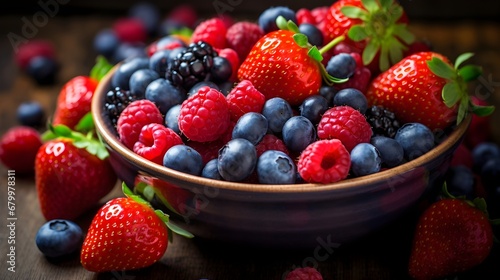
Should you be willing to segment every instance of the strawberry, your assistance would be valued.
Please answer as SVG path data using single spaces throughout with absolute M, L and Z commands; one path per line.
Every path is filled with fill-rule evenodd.
M 80 216 L 93 207 L 106 195 L 110 192 L 115 185 L 117 177 L 107 158 L 108 154 L 103 144 L 95 138 L 70 130 L 67 126 L 59 125 L 50 126 L 50 130 L 43 134 L 44 143 L 38 150 L 35 160 L 35 180 L 41 211 L 44 217 L 48 220 L 59 218 L 72 220 Z
M 451 196 L 444 187 L 446 197 L 435 202 L 425 209 L 418 221 L 412 245 L 409 262 L 409 275 L 415 279 L 436 279 L 454 275 L 472 268 L 483 262 L 488 256 L 491 250 L 494 238 L 491 223 L 487 215 L 484 199 L 477 198 L 471 201 Z
M 26 175 L 32 175 L 34 172 L 34 168 L 35 158 L 38 150 L 42 144 L 40 133 L 32 127 L 24 126 L 15 126 L 8 129 L 0 138 L 0 161 L 8 168 L 16 171 L 16 173 Z
M 65 83 L 58 95 L 57 99 L 56 108 L 53 116 L 52 125 L 64 124 L 73 130 L 83 116 L 90 112 L 91 102 L 94 93 L 97 87 L 99 80 L 111 69 L 112 65 L 108 63 L 104 57 L 98 57 L 96 65 L 92 69 L 90 75 L 82 75 L 74 77 Z
M 471 57 L 472 53 L 466 53 L 458 57 L 453 66 L 447 58 L 437 52 L 421 52 L 406 57 L 372 80 L 366 94 L 369 103 L 373 105 L 380 105 L 395 113 L 399 120 L 403 122 L 420 122 L 435 131 L 445 129 L 454 122 L 460 123 L 469 111 L 482 116 L 491 114 L 495 109 L 491 106 L 474 105 L 467 91 L 467 82 L 476 79 L 481 73 L 481 68 L 473 65 L 459 66 L 466 60 Z
M 347 36 L 346 41 L 360 52 L 362 52 L 363 64 L 368 65 L 373 62 L 376 67 L 369 67 L 374 74 L 376 69 L 385 70 L 403 58 L 403 53 L 407 48 L 415 39 L 413 34 L 407 30 L 408 19 L 404 11 L 402 6 L 393 0 L 386 1 L 364 0 L 340 0 L 332 4 L 321 26 L 326 41 L 329 41 L 340 36 Z
M 154 210 L 149 203 L 139 196 L 132 193 L 124 183 L 123 191 L 126 196 L 114 198 L 101 207 L 93 219 L 84 240 L 81 251 L 80 258 L 81 263 L 85 269 L 94 272 L 133 270 L 150 266 L 159 260 L 166 252 L 171 230 L 188 237 L 193 237 L 189 233 L 178 231 L 169 221 L 168 216 L 159 210 Z
M 306 35 L 299 33 L 298 28 L 292 21 L 287 21 L 282 17 L 278 17 L 277 24 L 280 30 L 269 32 L 259 39 L 241 65 L 238 71 L 238 77 L 239 81 L 248 80 L 268 99 L 275 97 L 280 97 L 286 100 L 292 105 L 298 105 L 308 97 L 317 94 L 322 83 L 322 77 L 328 84 L 345 81 L 329 76 L 321 63 L 322 58 L 322 54 L 339 42 L 345 38 L 342 37 L 338 38 L 329 43 L 321 51 L 309 44 Z

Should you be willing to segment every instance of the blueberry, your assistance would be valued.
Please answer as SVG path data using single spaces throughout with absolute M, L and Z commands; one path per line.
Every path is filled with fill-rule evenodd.
M 262 110 L 262 114 L 268 119 L 269 123 L 269 129 L 272 133 L 277 134 L 281 133 L 283 126 L 287 120 L 293 116 L 293 111 L 290 105 L 287 101 L 282 98 L 278 97 L 274 97 L 269 99 L 265 102 Z
M 218 169 L 220 174 L 224 180 L 231 181 L 242 181 L 253 173 L 257 162 L 257 155 L 255 147 L 250 141 L 240 138 L 229 140 L 219 151 L 218 158 Z
M 181 104 L 178 104 L 173 106 L 169 109 L 165 115 L 165 126 L 171 129 L 180 135 L 181 133 L 178 124 L 178 117 L 180 113 L 181 108 Z
M 175 145 L 168 149 L 164 156 L 163 161 L 163 166 L 179 171 L 193 175 L 200 176 L 203 166 L 203 161 L 201 155 L 197 151 L 192 148 L 188 146 L 183 144 L 178 144 L 180 145 Z
M 42 85 L 50 85 L 54 83 L 56 78 L 59 67 L 58 63 L 56 62 L 54 58 L 42 56 L 36 56 L 31 59 L 28 64 L 26 70 L 27 74 L 34 79 L 37 84 Z
M 314 95 L 305 99 L 299 107 L 300 115 L 310 120 L 314 124 L 318 124 L 324 112 L 329 108 L 327 99 L 320 95 Z
M 500 184 L 500 157 L 495 157 L 497 158 L 491 158 L 486 161 L 482 167 L 480 173 L 481 179 L 486 189 L 490 190 L 499 186 Z
M 133 73 L 140 69 L 147 69 L 149 66 L 149 59 L 144 57 L 134 57 L 126 60 L 121 64 L 119 65 L 117 69 L 114 73 L 111 79 L 111 84 L 112 88 L 120 87 L 123 90 L 129 90 L 129 80 Z
M 136 71 L 135 71 L 130 78 L 129 83 L 130 92 L 134 95 L 140 98 L 144 98 L 146 89 L 149 84 L 153 81 L 160 78 L 159 74 L 153 70 L 149 69 L 140 69 Z
M 268 130 L 268 121 L 266 117 L 259 113 L 253 112 L 248 112 L 239 118 L 234 127 L 232 133 L 232 138 L 242 138 L 247 140 L 256 145 L 260 142 Z
M 289 119 L 286 122 L 283 126 L 282 133 L 282 137 L 284 142 L 286 146 L 290 151 L 299 153 L 304 150 L 307 146 L 316 140 L 316 131 L 313 124 L 306 118 L 302 116 L 294 116 Z
M 493 142 L 482 142 L 475 146 L 471 151 L 473 159 L 473 167 L 475 171 L 480 172 L 483 166 L 489 159 L 496 158 L 500 158 L 500 146 Z
M 217 56 L 213 58 L 213 65 L 211 69 L 211 80 L 217 83 L 228 81 L 232 74 L 232 67 L 228 59 L 225 58 L 220 56 Z
M 412 160 L 421 156 L 429 151 L 435 146 L 434 135 L 430 129 L 426 126 L 420 123 L 406 123 L 398 129 L 394 138 L 402 147 L 404 151 L 405 157 L 408 160 Z
M 273 150 L 268 150 L 263 153 L 259 158 L 257 164 L 257 171 L 259 183 L 266 184 L 291 184 L 295 183 L 296 175 L 296 169 L 295 165 L 293 161 L 288 155 L 281 151 Z
M 33 127 L 38 127 L 44 124 L 45 118 L 45 113 L 42 107 L 39 102 L 33 101 L 25 102 L 21 103 L 17 109 L 17 118 L 19 122 L 23 125 Z
M 465 196 L 469 199 L 473 199 L 474 194 L 474 190 L 475 180 L 474 174 L 471 169 L 463 165 L 457 165 L 449 168 L 446 173 L 445 178 L 448 192 L 456 197 L 461 196 Z
M 162 77 L 165 77 L 166 71 L 168 66 L 169 56 L 171 52 L 170 50 L 157 50 L 149 59 L 149 69 L 153 70 L 157 73 Z
M 382 162 L 384 165 L 390 168 L 400 165 L 404 162 L 404 151 L 401 145 L 395 140 L 391 138 L 383 136 L 375 136 L 371 138 L 370 143 L 375 147 L 376 147 L 379 152 Z
M 161 38 L 156 42 L 156 46 L 157 50 L 162 50 L 169 49 L 171 50 L 175 48 L 172 46 L 185 47 L 187 46 L 185 42 L 175 36 L 167 35 L 168 36 L 164 36 Z
M 187 94 L 188 94 L 188 96 L 192 95 L 198 92 L 199 89 L 204 86 L 207 86 L 214 89 L 219 90 L 219 89 L 218 85 L 213 82 L 209 81 L 201 81 L 192 86 L 189 90 Z
M 129 10 L 129 17 L 138 19 L 142 21 L 147 31 L 150 35 L 154 35 L 156 33 L 159 22 L 161 17 L 159 9 L 154 4 L 144 1 L 134 4 Z
M 319 92 L 320 95 L 324 97 L 327 101 L 328 102 L 328 106 L 331 107 L 333 106 L 333 100 L 336 93 L 338 92 L 336 88 L 332 86 L 321 86 Z
M 323 45 L 323 34 L 320 29 L 315 26 L 315 25 L 307 23 L 303 23 L 299 25 L 299 31 L 308 37 L 308 41 L 311 45 L 318 46 L 318 47 Z
M 53 258 L 58 257 L 65 256 L 78 251 L 83 241 L 83 233 L 80 227 L 72 221 L 59 219 L 55 219 L 47 222 L 41 226 L 36 235 L 35 241 L 38 248 L 45 256 Z
M 220 92 L 225 96 L 226 96 L 230 93 L 233 88 L 235 84 L 234 83 L 230 81 L 226 81 L 226 82 L 221 83 L 217 85 L 219 89 Z
M 218 170 L 218 159 L 216 158 L 211 160 L 203 167 L 202 171 L 201 176 L 206 178 L 218 180 L 223 180 L 223 179 Z
M 146 47 L 144 43 L 140 42 L 136 42 L 132 43 L 128 42 L 121 42 L 115 50 L 115 51 L 110 59 L 112 63 L 117 63 L 128 59 L 137 58 L 147 58 Z
M 276 20 L 279 16 L 283 16 L 287 21 L 291 20 L 297 24 L 297 20 L 295 12 L 291 9 L 287 7 L 283 6 L 277 6 L 275 7 L 271 7 L 263 11 L 260 15 L 258 19 L 258 23 L 260 27 L 264 32 L 264 33 L 268 33 L 279 29 L 276 24 Z
M 339 78 L 347 78 L 351 77 L 354 73 L 356 69 L 356 62 L 354 58 L 350 54 L 346 53 L 341 53 L 331 57 L 327 64 L 326 69 L 329 74 L 334 77 Z
M 93 41 L 93 45 L 94 49 L 97 53 L 102 55 L 109 59 L 111 58 L 115 51 L 119 47 L 120 41 L 115 33 L 112 29 L 108 28 L 100 31 L 96 34 Z
M 146 88 L 145 93 L 145 98 L 151 101 L 156 104 L 162 114 L 166 114 L 167 111 L 172 107 L 178 104 L 180 104 L 186 99 L 186 95 L 183 90 L 177 87 L 173 86 L 169 80 L 162 78 L 158 78 L 150 83 Z
M 350 153 L 351 159 L 351 170 L 353 175 L 357 177 L 372 174 L 380 171 L 381 167 L 381 158 L 379 153 L 375 146 L 371 144 L 367 143 L 360 143 L 353 148 Z
M 346 105 L 351 107 L 359 111 L 363 114 L 365 114 L 367 110 L 368 106 L 368 102 L 366 96 L 362 92 L 357 89 L 353 88 L 346 88 L 337 92 L 337 93 L 334 97 L 333 102 L 334 106 L 339 106 Z

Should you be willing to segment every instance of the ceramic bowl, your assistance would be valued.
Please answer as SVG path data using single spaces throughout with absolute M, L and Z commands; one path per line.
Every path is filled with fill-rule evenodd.
M 462 140 L 470 121 L 470 117 L 457 127 L 438 145 L 423 156 L 394 168 L 385 170 L 371 175 L 349 179 L 330 184 L 313 184 L 271 185 L 238 183 L 214 180 L 182 173 L 151 162 L 137 155 L 119 142 L 116 132 L 103 111 L 104 97 L 110 86 L 111 71 L 100 83 L 93 97 L 92 110 L 97 132 L 109 151 L 111 163 L 119 178 L 129 186 L 135 186 L 135 190 L 152 200 L 153 204 L 164 209 L 170 216 L 171 220 L 194 234 L 196 238 L 250 245 L 279 247 L 294 246 L 313 246 L 327 242 L 340 244 L 353 241 L 379 229 L 404 213 L 435 186 L 442 184 L 444 175 L 449 166 L 452 155 Z

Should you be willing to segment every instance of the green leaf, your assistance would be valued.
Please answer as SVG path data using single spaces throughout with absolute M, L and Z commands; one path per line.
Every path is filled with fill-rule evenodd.
M 365 21 L 368 19 L 369 15 L 370 14 L 366 11 L 358 7 L 346 5 L 347 6 L 344 6 L 340 9 L 341 11 L 346 17 L 354 19 L 360 19 L 364 21 Z
M 393 38 L 392 37 L 389 41 L 389 46 L 388 51 L 390 59 L 391 65 L 396 63 L 403 59 L 403 51 L 404 47 L 397 39 Z
M 453 68 L 448 64 L 439 58 L 435 57 L 431 58 L 433 59 L 427 61 L 427 64 L 430 70 L 436 75 L 442 78 L 447 79 L 455 79 L 457 75 L 455 69 Z
M 97 150 L 96 155 L 99 159 L 103 160 L 107 158 L 109 156 L 109 152 L 108 151 L 105 147 L 101 145 Z
M 466 65 L 458 70 L 458 75 L 462 77 L 465 82 L 468 82 L 477 79 L 482 73 L 483 72 L 481 67 L 474 65 Z
M 495 108 L 494 106 L 486 106 L 472 105 L 471 110 L 472 108 L 472 112 L 478 116 L 482 117 L 490 115 L 494 112 Z
M 167 227 L 173 232 L 184 237 L 189 238 L 193 238 L 194 236 L 193 234 L 182 228 L 178 226 L 170 221 L 166 223 Z
M 172 35 L 179 35 L 185 37 L 191 37 L 194 31 L 193 29 L 186 27 L 180 27 L 182 28 L 174 29 L 169 33 Z
M 281 16 L 281 15 L 276 18 L 276 23 L 277 27 L 281 30 L 288 30 L 288 24 L 286 18 L 282 17 L 284 16 Z
M 293 32 L 296 33 L 300 33 L 300 31 L 297 25 L 292 20 L 288 20 L 287 24 L 288 30 Z
M 380 44 L 372 40 L 367 44 L 367 45 L 363 51 L 362 56 L 362 60 L 364 65 L 366 65 L 370 64 L 372 60 L 373 60 L 380 48 L 381 47 Z
M 459 84 L 455 81 L 451 81 L 446 84 L 445 85 L 442 90 L 442 98 L 446 106 L 450 108 L 452 107 L 460 100 L 461 96 L 461 90 Z
M 389 57 L 389 49 L 388 44 L 382 44 L 382 46 L 380 48 L 379 64 L 379 68 L 381 71 L 385 71 L 390 68 Z
M 68 126 L 61 124 L 53 126 L 52 125 L 52 129 L 51 129 L 55 135 L 62 137 L 70 137 L 72 133 L 72 131 Z
M 385 9 L 389 9 L 393 4 L 393 0 L 380 0 L 381 7 Z
M 319 50 L 318 50 L 316 46 L 314 46 L 310 48 L 308 52 L 308 56 L 317 61 L 320 62 L 323 60 L 323 57 Z
M 408 45 L 412 44 L 415 40 L 415 35 L 408 30 L 406 24 L 396 24 L 395 26 L 394 24 L 393 34 L 400 38 L 404 43 Z
M 394 5 L 389 8 L 390 17 L 390 23 L 388 24 L 392 25 L 396 23 L 401 17 L 403 14 L 403 8 L 399 5 Z
M 456 123 L 457 125 L 461 123 L 467 114 L 469 107 L 469 102 L 468 98 L 463 98 L 461 99 L 460 100 L 460 104 L 458 110 Z
M 297 33 L 293 35 L 293 38 L 295 42 L 299 47 L 304 48 L 308 48 L 309 44 L 308 43 L 308 38 L 305 34 L 299 33 Z
M 469 52 L 467 53 L 466 53 L 459 55 L 455 61 L 454 66 L 455 69 L 458 69 L 461 64 L 465 61 L 469 59 L 473 56 L 474 56 L 474 53 Z
M 352 40 L 356 42 L 357 42 L 361 41 L 365 39 L 369 36 L 367 32 L 366 33 L 366 29 L 364 26 L 357 24 L 359 25 L 354 25 L 349 29 L 348 33 L 348 37 Z
M 98 81 L 100 81 L 113 67 L 113 65 L 109 63 L 105 57 L 101 55 L 98 55 L 96 59 L 96 63 L 90 72 L 90 77 Z
M 56 138 L 58 137 L 53 131 L 49 130 L 48 130 L 44 132 L 43 132 L 41 136 L 41 138 L 42 142 L 46 142 Z
M 368 12 L 372 13 L 378 10 L 379 9 L 379 5 L 378 5 L 377 1 L 373 0 L 362 0 L 361 2 Z
M 94 129 L 95 128 L 93 119 L 92 114 L 93 113 L 89 112 L 83 116 L 75 127 L 75 130 L 82 132 L 88 132 Z

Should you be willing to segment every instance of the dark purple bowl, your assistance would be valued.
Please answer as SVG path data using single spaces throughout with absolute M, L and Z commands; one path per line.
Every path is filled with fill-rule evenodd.
M 404 213 L 435 186 L 441 184 L 454 152 L 462 140 L 471 120 L 470 116 L 456 128 L 438 145 L 425 155 L 397 167 L 366 176 L 349 179 L 330 184 L 309 184 L 273 185 L 238 183 L 214 180 L 182 173 L 146 160 L 124 146 L 118 139 L 115 131 L 103 110 L 104 97 L 108 89 L 112 71 L 100 83 L 93 98 L 92 112 L 98 134 L 110 152 L 110 161 L 119 178 L 152 201 L 153 205 L 163 208 L 170 216 L 172 220 L 199 238 L 211 240 L 233 242 L 238 244 L 279 247 L 292 246 L 317 246 L 320 242 L 341 243 L 350 242 L 371 233 L 392 221 Z

